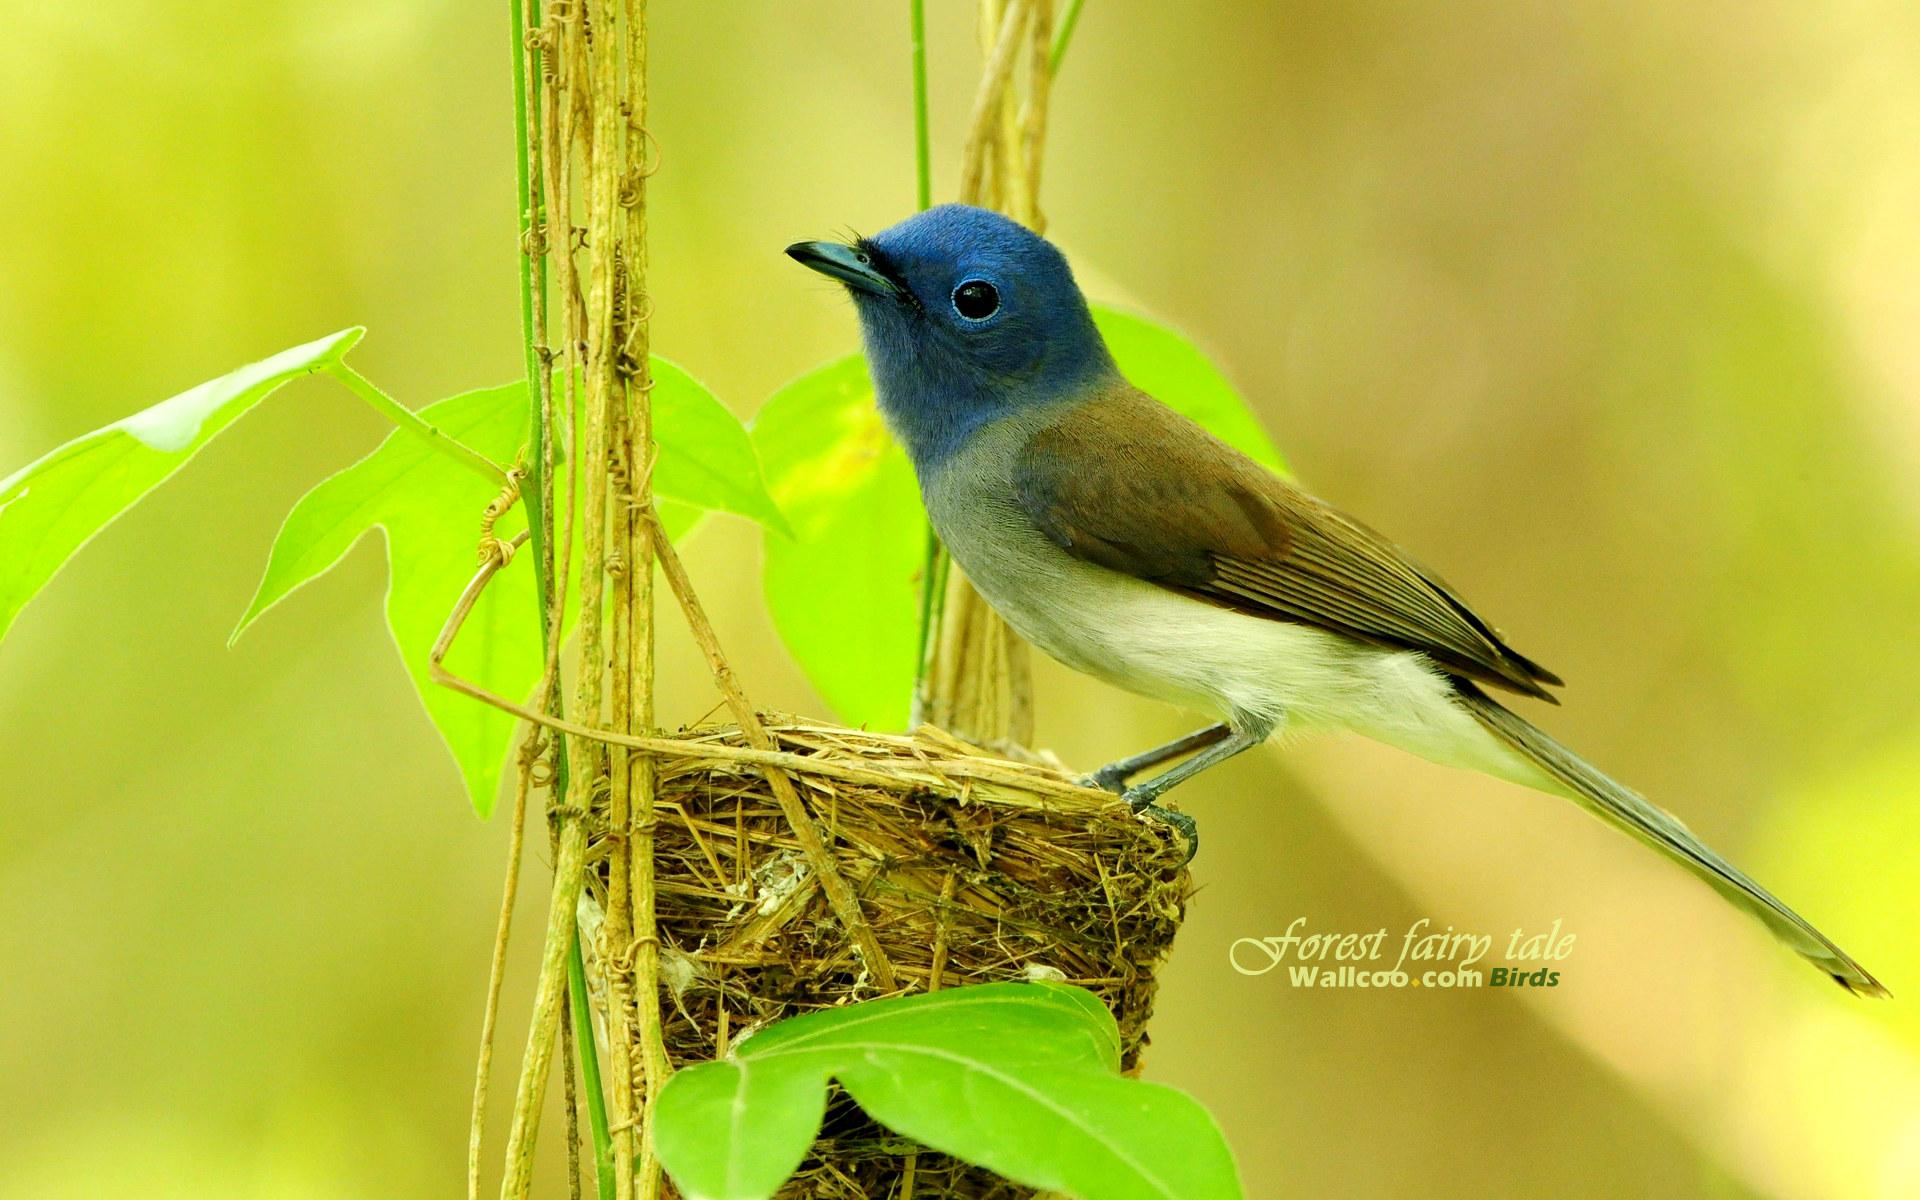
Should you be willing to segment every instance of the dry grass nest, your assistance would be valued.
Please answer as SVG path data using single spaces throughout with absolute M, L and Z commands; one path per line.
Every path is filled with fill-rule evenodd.
M 912 736 L 878 734 L 772 718 L 767 723 L 781 750 L 799 757 L 790 773 L 847 882 L 853 888 L 903 991 L 1014 979 L 1053 978 L 1093 990 L 1118 1018 L 1125 1069 L 1137 1070 L 1156 987 L 1155 976 L 1183 917 L 1191 886 L 1177 834 L 1135 816 L 1112 794 L 1077 787 L 1057 764 L 1005 759 L 926 726 Z M 757 766 L 736 756 L 745 743 L 737 727 L 688 730 L 686 755 L 658 760 L 655 860 L 664 1042 L 675 1066 L 708 1060 L 761 1024 L 877 995 Z M 835 1095 L 815 1151 L 780 1196 L 855 1199 L 899 1195 L 913 1145 L 870 1122 L 842 1096 Z M 928 1150 L 912 1156 L 913 1195 L 1016 1198 L 1032 1192 Z M 595 898 L 604 900 L 605 845 L 595 844 L 588 879 Z

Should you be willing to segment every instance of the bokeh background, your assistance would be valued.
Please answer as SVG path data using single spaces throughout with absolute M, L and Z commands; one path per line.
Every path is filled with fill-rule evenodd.
M 1920 477 L 1920 10 L 1897 0 L 1536 5 L 1508 0 L 1190 5 L 1091 0 L 1055 95 L 1045 197 L 1053 228 L 1097 296 L 1147 309 L 1192 333 L 1236 378 L 1306 482 L 1416 550 L 1575 686 L 1544 723 L 1688 820 L 1882 975 L 1900 1000 L 1851 1001 L 1677 871 L 1564 805 L 1355 742 L 1248 754 L 1185 793 L 1208 835 L 1192 917 L 1166 973 L 1149 1074 L 1199 1094 L 1238 1147 L 1250 1196 L 1920 1197 Z M 505 825 L 475 820 L 385 638 L 377 537 L 226 651 L 280 518 L 306 486 L 374 446 L 384 428 L 349 395 L 309 380 L 274 398 L 77 558 L 0 646 L 0 1197 L 423 1197 L 456 1194 Z M 207 377 L 353 322 L 372 328 L 355 361 L 411 404 L 514 376 L 518 366 L 506 8 L 449 2 L 10 4 L 0 50 L 0 471 Z M 781 380 L 853 346 L 848 307 L 778 254 L 791 239 L 888 225 L 913 201 L 905 3 L 656 3 L 654 12 L 656 342 L 747 417 Z M 1561 921 L 1578 939 L 1559 988 L 1540 992 L 1309 992 L 1231 971 L 1227 946 L 1305 916 L 1313 929 L 1400 930 L 1416 919 L 1499 934 Z M 757 531 L 712 521 L 689 556 L 750 689 L 766 705 L 819 711 L 757 605 Z M 1087 765 L 1179 731 L 1189 718 L 1042 667 L 1041 742 Z M 931 3 L 936 192 L 950 196 L 976 55 L 969 3 Z M 663 654 L 666 717 L 690 720 L 710 704 L 692 650 L 670 638 Z M 520 940 L 501 1041 L 509 1062 L 522 1037 L 532 940 Z

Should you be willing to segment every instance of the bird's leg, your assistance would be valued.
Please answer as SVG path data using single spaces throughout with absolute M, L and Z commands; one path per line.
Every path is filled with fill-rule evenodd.
M 1094 787 L 1120 794 L 1126 791 L 1127 780 L 1139 772 L 1190 752 L 1209 747 L 1231 736 L 1233 730 L 1225 723 L 1218 723 L 1193 732 L 1161 745 L 1106 765 L 1078 781 L 1083 786 Z
M 1134 811 L 1171 825 L 1182 834 L 1188 844 L 1186 861 L 1191 861 L 1198 848 L 1197 825 L 1191 816 L 1167 809 L 1157 804 L 1158 798 L 1171 788 L 1199 773 L 1263 742 L 1272 731 L 1273 722 L 1268 721 L 1245 729 L 1219 726 L 1200 731 L 1189 738 L 1200 738 L 1218 729 L 1226 729 L 1225 735 L 1216 735 L 1212 743 L 1192 757 L 1143 783 L 1127 788 L 1122 797 Z

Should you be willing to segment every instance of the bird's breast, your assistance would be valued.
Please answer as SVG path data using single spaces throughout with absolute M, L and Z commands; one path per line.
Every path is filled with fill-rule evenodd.
M 1015 501 L 1012 466 L 1029 430 L 1008 419 L 979 432 L 936 471 L 922 476 L 923 496 L 936 531 L 970 581 L 1018 634 L 1066 665 L 1130 690 L 1224 719 L 1272 708 L 1270 671 L 1250 687 L 1245 685 L 1248 626 L 1270 626 L 1258 634 L 1265 642 L 1283 634 L 1273 622 L 1261 622 L 1074 557 L 1048 537 Z

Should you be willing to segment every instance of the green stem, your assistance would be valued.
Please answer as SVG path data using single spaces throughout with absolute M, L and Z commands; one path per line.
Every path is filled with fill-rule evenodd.
M 926 718 L 930 638 L 936 621 L 935 598 L 941 590 L 943 546 L 930 524 L 925 531 L 926 543 L 923 561 L 912 715 L 910 719 L 915 726 Z
M 543 652 L 550 653 L 551 614 L 554 601 L 551 514 L 549 510 L 548 449 L 549 431 L 542 419 L 540 352 L 535 336 L 533 313 L 535 288 L 547 286 L 543 257 L 537 279 L 530 237 L 539 202 L 532 185 L 529 113 L 539 101 L 537 74 L 530 84 L 526 61 L 526 27 L 521 0 L 508 0 L 512 44 L 519 244 L 518 265 L 521 315 L 528 398 L 529 428 L 529 485 L 524 492 L 536 582 L 537 616 Z M 569 947 L 569 991 L 580 1036 L 575 1039 L 586 1084 L 589 1123 L 596 1150 L 596 1176 L 600 1197 L 609 1200 L 614 1188 L 609 1124 L 584 984 L 584 964 L 577 926 Z M 551 801 L 556 809 L 565 805 L 570 783 L 569 756 L 563 739 L 554 758 Z M 549 711 L 557 717 L 563 711 L 557 687 L 550 696 Z
M 342 360 L 335 359 L 327 368 L 340 382 L 400 428 L 421 438 L 444 454 L 479 474 L 497 488 L 507 484 L 506 470 L 483 455 L 444 433 L 387 394 Z
M 1085 0 L 1071 0 L 1057 34 L 1051 51 L 1050 64 L 1051 71 L 1058 73 L 1076 25 Z
M 612 1141 L 604 1103 L 604 1092 L 597 1057 L 597 1048 L 586 986 L 584 960 L 578 932 L 576 928 L 568 959 L 568 980 L 576 1042 L 578 1046 L 593 1144 L 597 1186 L 600 1200 L 614 1200 L 615 1188 Z
M 507 0 L 511 16 L 516 148 L 515 166 L 518 207 L 520 305 L 527 386 L 529 391 L 529 411 L 537 415 L 539 408 L 538 350 L 533 327 L 533 255 L 529 253 L 531 233 L 537 198 L 533 196 L 529 163 L 529 85 L 526 68 L 526 31 L 521 0 Z
M 909 0 L 916 162 L 917 205 L 922 212 L 932 205 L 928 86 L 925 41 L 925 0 Z M 929 638 L 933 627 L 937 567 L 943 547 L 929 526 L 926 531 L 926 550 L 923 563 L 914 687 L 914 722 L 920 720 L 926 699 L 925 692 Z
M 910 23 L 913 81 L 916 158 L 917 204 L 922 212 L 932 206 L 928 90 L 926 52 L 924 0 L 910 0 Z

